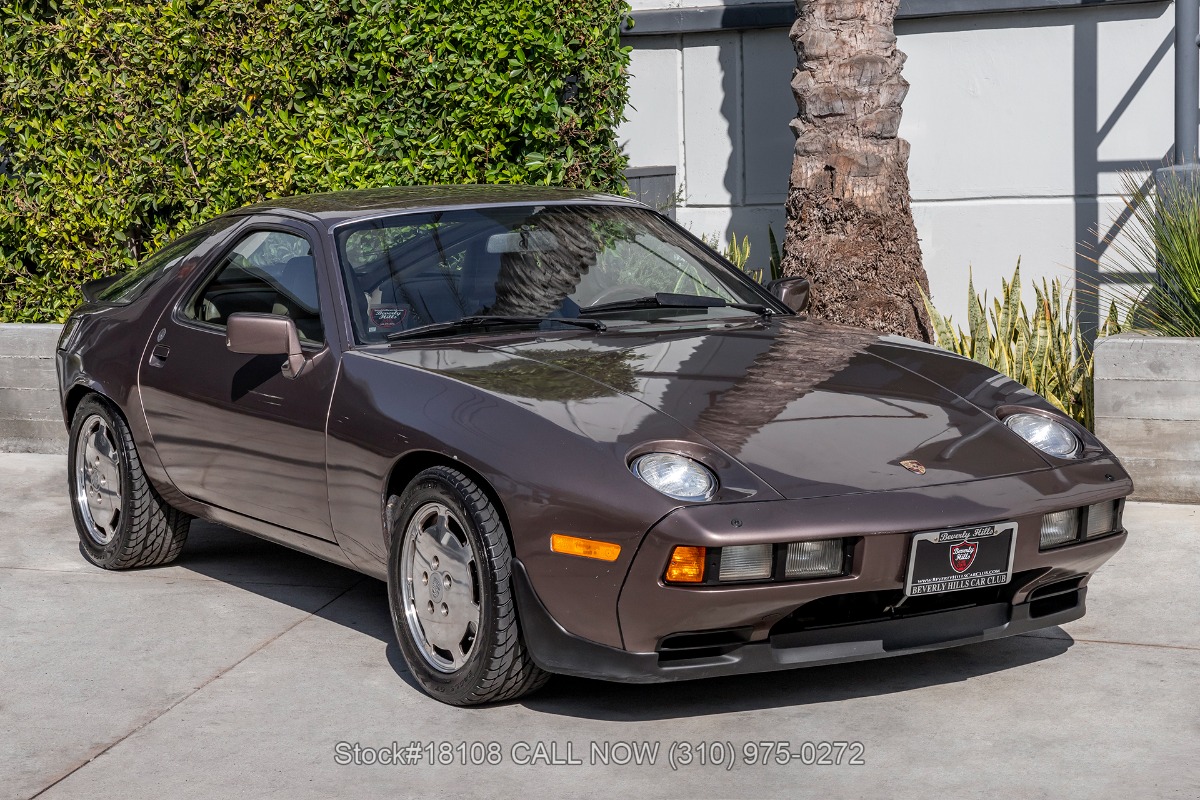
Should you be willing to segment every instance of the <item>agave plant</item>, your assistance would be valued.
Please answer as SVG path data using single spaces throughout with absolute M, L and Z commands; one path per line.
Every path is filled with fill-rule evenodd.
M 1147 328 L 1163 335 L 1200 337 L 1200 186 L 1173 179 L 1161 188 L 1161 193 L 1154 193 L 1148 184 L 1139 184 L 1134 176 L 1127 175 L 1123 178 L 1130 221 L 1124 226 L 1123 235 L 1108 242 L 1109 258 L 1120 271 L 1149 280 L 1148 288 L 1125 287 L 1116 289 L 1116 305 L 1141 328 Z
M 1064 293 L 1061 280 L 1033 285 L 1034 301 L 1029 309 L 1021 299 L 1020 266 L 1019 261 L 1011 281 L 1001 280 L 1001 294 L 989 304 L 987 295 L 978 296 L 971 277 L 968 287 L 968 329 L 964 331 L 955 327 L 951 318 L 940 314 L 923 293 L 923 299 L 935 329 L 936 342 L 939 346 L 977 361 L 1009 376 L 1032 389 L 1090 429 L 1093 423 L 1092 352 L 1080 335 L 1072 316 L 1073 292 Z M 1103 326 L 1106 332 L 1112 332 L 1117 326 L 1115 309 Z

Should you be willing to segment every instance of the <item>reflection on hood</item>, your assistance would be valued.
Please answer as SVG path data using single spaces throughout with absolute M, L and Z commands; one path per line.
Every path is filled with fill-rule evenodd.
M 557 402 L 578 401 L 619 394 L 628 394 L 636 391 L 635 364 L 641 357 L 634 352 L 617 350 L 589 352 L 541 349 L 522 350 L 522 359 L 479 367 L 465 367 L 446 369 L 443 374 L 485 390 L 511 396 L 536 400 Z
M 750 437 L 778 418 L 789 404 L 801 398 L 844 369 L 852 358 L 878 339 L 876 332 L 817 322 L 809 325 L 802 335 L 773 337 L 768 348 L 754 358 L 740 378 L 721 391 L 701 413 L 695 423 L 695 430 L 711 440 L 719 442 L 730 452 L 739 452 Z

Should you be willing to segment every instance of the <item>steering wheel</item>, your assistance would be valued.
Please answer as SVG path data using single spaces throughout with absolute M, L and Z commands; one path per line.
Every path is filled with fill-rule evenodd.
M 608 302 L 637 299 L 654 294 L 643 287 L 630 284 L 620 284 L 608 288 L 602 291 L 589 303 L 588 307 L 596 306 Z

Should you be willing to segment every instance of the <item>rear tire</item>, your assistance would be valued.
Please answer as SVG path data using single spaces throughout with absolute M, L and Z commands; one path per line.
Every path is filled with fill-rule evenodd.
M 515 699 L 540 689 L 550 677 L 532 661 L 521 635 L 511 584 L 511 552 L 507 532 L 494 505 L 476 483 L 463 473 L 448 467 L 435 467 L 418 474 L 401 496 L 390 496 L 386 509 L 391 543 L 388 574 L 389 599 L 396 636 L 411 673 L 429 695 L 450 705 L 467 706 Z
M 72 510 L 83 555 L 92 563 L 103 568 L 115 570 L 161 565 L 173 561 L 184 547 L 192 517 L 168 505 L 151 486 L 144 472 L 128 426 L 113 405 L 97 395 L 91 395 L 80 403 L 72 419 L 68 453 L 68 483 Z

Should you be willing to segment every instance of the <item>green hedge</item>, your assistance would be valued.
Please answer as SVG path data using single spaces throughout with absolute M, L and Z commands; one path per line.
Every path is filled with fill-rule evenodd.
M 0 321 L 61 321 L 79 301 L 80 282 L 127 268 L 171 237 L 225 210 L 268 197 L 352 188 L 431 183 L 544 183 L 620 191 L 625 160 L 613 131 L 626 108 L 628 51 L 618 38 L 625 0 L 371 0 L 123 2 L 0 0 Z

